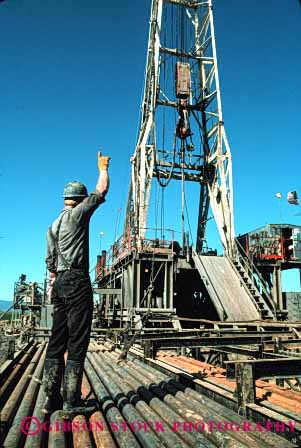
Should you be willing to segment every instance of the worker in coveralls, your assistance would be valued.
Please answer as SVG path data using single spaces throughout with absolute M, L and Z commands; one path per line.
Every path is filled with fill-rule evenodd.
M 75 181 L 68 183 L 64 190 L 64 209 L 48 230 L 47 237 L 47 253 L 46 262 L 52 285 L 52 302 L 54 306 L 52 332 L 45 357 L 43 384 L 45 389 L 46 397 L 44 412 L 49 413 L 62 408 L 68 412 L 81 412 L 81 387 L 85 358 L 89 342 L 93 309 L 93 295 L 89 272 L 89 224 L 91 216 L 95 211 L 105 200 L 105 196 L 109 188 L 109 177 L 108 172 L 109 158 L 98 153 L 99 176 L 95 191 L 89 195 L 86 188 L 82 183 Z M 64 374 L 63 399 L 60 393 L 60 389 L 63 372 Z M 66 365 L 64 371 L 64 354 L 67 349 L 68 353 Z

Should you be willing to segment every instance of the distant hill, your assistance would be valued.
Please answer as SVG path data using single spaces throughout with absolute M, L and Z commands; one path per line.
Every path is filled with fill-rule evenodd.
M 13 302 L 11 301 L 0 300 L 0 310 L 2 311 L 6 311 L 11 305 L 12 307 Z

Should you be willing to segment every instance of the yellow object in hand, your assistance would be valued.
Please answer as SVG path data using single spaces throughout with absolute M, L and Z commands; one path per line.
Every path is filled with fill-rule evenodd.
M 111 158 L 108 156 L 102 156 L 102 154 L 99 150 L 98 155 L 98 167 L 100 171 L 103 170 L 108 170 L 109 164 L 109 162 Z

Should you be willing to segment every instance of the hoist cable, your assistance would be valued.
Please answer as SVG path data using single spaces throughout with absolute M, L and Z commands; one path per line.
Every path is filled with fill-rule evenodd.
M 192 244 L 193 246 L 194 244 L 194 242 L 192 233 L 190 223 L 189 217 L 187 204 L 186 197 L 185 195 L 185 207 L 186 211 L 187 219 L 189 230 L 191 240 Z
M 165 191 L 164 188 L 161 188 L 161 240 L 163 239 L 163 235 L 162 233 L 164 229 L 165 222 L 164 221 L 164 203 L 164 195 Z

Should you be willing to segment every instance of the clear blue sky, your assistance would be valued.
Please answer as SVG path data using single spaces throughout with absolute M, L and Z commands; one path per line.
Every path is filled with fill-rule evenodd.
M 117 208 L 125 209 L 130 166 L 129 161 L 134 149 L 144 72 L 150 6 L 151 0 L 140 0 L 105 2 L 97 0 L 64 0 L 57 2 L 34 0 L 7 0 L 0 3 L 0 144 L 2 156 L 0 162 L 0 187 L 2 203 L 2 216 L 0 227 L 0 299 L 12 300 L 13 283 L 21 273 L 26 273 L 29 280 L 42 281 L 45 270 L 45 231 L 62 207 L 62 192 L 64 184 L 77 178 L 93 190 L 97 177 L 96 152 L 99 147 L 111 156 L 111 188 L 106 202 L 94 216 L 91 225 L 91 266 L 93 266 L 99 246 L 99 232 L 103 231 L 102 249 L 110 245 L 114 236 Z M 254 2 L 235 0 L 215 0 L 215 22 L 224 119 L 233 159 L 236 234 L 242 233 L 271 222 L 279 222 L 279 207 L 273 193 L 300 189 L 301 153 L 300 149 L 301 59 L 301 10 L 297 1 L 269 0 Z M 284 200 L 282 210 L 283 222 L 301 224 L 300 208 L 287 205 Z M 285 290 L 298 289 L 298 282 L 289 275 L 285 282 Z M 210 241 L 211 246 L 217 245 L 217 241 Z

